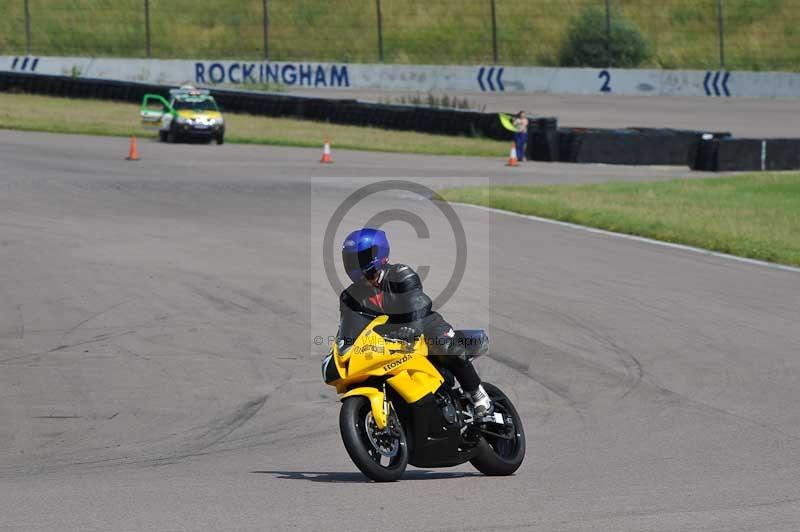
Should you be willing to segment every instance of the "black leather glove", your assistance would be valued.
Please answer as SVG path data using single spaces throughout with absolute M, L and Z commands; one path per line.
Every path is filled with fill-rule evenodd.
M 404 326 L 397 329 L 395 336 L 399 339 L 404 341 L 409 344 L 414 344 L 419 336 L 419 334 L 412 327 Z

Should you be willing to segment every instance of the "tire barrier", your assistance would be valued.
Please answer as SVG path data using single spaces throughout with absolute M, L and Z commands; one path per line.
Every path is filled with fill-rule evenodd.
M 661 128 L 630 128 L 614 129 L 588 128 L 563 128 L 559 129 L 555 118 L 540 118 L 532 121 L 529 130 L 528 157 L 532 160 L 553 162 L 592 163 L 634 165 L 674 165 L 695 167 L 698 161 L 704 161 L 708 158 L 706 152 L 714 147 L 703 145 L 701 153 L 701 140 L 709 135 L 714 139 L 730 137 L 730 132 L 708 133 L 698 131 Z
M 540 118 L 529 121 L 528 134 L 528 141 L 526 157 L 531 160 L 554 162 L 559 160 L 559 140 L 558 123 L 556 118 L 548 117 L 550 118 Z
M 224 111 L 236 112 L 275 117 L 290 117 L 330 122 L 339 124 L 376 127 L 448 135 L 477 136 L 498 140 L 510 140 L 510 134 L 501 126 L 496 113 L 405 105 L 380 104 L 349 99 L 333 99 L 225 89 L 211 89 L 211 93 Z M 172 86 L 103 79 L 94 79 L 12 72 L 0 72 L 0 92 L 18 92 L 75 98 L 88 98 L 140 103 L 145 93 L 160 94 L 166 98 Z
M 697 146 L 705 133 L 697 131 L 659 128 L 592 129 L 573 128 L 559 130 L 559 161 L 579 163 L 595 163 L 629 165 L 653 165 L 690 166 L 696 157 Z M 715 133 L 716 137 L 728 136 L 728 133 Z
M 691 166 L 694 170 L 715 171 L 754 171 L 795 170 L 800 169 L 800 139 L 754 139 L 719 138 L 702 140 L 697 147 L 697 155 Z

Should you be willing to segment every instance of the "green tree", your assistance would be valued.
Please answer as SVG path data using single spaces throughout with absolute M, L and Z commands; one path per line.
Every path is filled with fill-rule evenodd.
M 605 10 L 592 6 L 587 6 L 580 14 L 571 20 L 559 51 L 559 62 L 561 66 L 580 67 L 597 67 L 610 66 L 621 68 L 631 68 L 639 66 L 652 55 L 650 48 L 640 30 L 630 21 L 618 14 L 612 13 L 610 33 L 611 41 L 611 65 L 609 64 Z

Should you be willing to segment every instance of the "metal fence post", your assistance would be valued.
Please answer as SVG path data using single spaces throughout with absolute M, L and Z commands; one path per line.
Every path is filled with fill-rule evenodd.
M 382 63 L 384 62 L 384 50 L 383 46 L 382 23 L 381 0 L 376 0 L 377 29 L 378 41 L 378 48 L 379 62 Z
M 718 18 L 719 52 L 719 60 L 720 70 L 725 70 L 725 63 L 724 50 L 725 46 L 724 41 L 724 0 L 718 0 Z
M 149 0 L 144 0 L 145 27 L 146 33 L 146 57 L 150 59 L 152 55 L 151 48 L 151 36 L 150 19 Z
M 493 58 L 494 65 L 498 63 L 497 31 L 496 10 L 496 0 L 491 0 L 492 31 Z
M 607 59 L 608 67 L 611 67 L 613 62 L 612 54 L 611 27 L 611 0 L 605 0 L 606 20 L 606 45 Z
M 263 23 L 264 45 L 264 59 L 269 59 L 269 9 L 267 5 L 267 0 L 262 0 L 261 5 L 264 14 Z
M 25 20 L 26 42 L 26 55 L 30 55 L 32 46 L 31 41 L 30 13 L 29 8 L 29 0 L 24 0 L 24 16 Z

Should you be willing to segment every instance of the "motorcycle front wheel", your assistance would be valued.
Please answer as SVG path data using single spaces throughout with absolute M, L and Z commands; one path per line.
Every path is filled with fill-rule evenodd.
M 400 479 L 408 465 L 409 453 L 406 438 L 403 430 L 394 412 L 390 416 L 390 425 L 383 430 L 378 429 L 372 415 L 371 405 L 368 399 L 362 396 L 354 396 L 345 400 L 340 411 L 339 422 L 342 439 L 349 456 L 362 473 L 376 482 L 390 482 Z
M 483 386 L 494 405 L 495 412 L 503 413 L 504 418 L 511 420 L 510 434 L 512 438 L 508 439 L 496 437 L 484 436 L 484 447 L 480 454 L 471 460 L 472 465 L 482 473 L 491 476 L 505 476 L 513 474 L 521 465 L 525 456 L 526 446 L 525 436 L 521 419 L 510 399 L 497 387 L 484 381 Z

